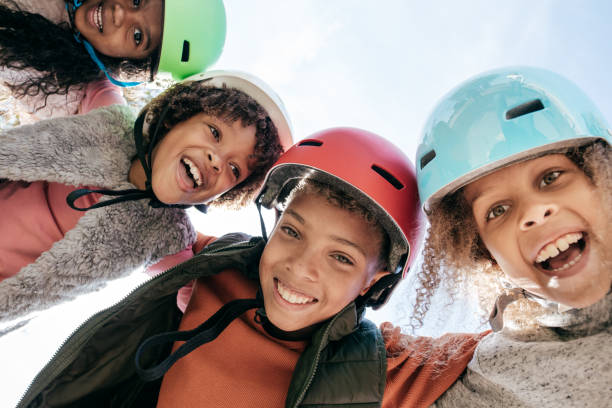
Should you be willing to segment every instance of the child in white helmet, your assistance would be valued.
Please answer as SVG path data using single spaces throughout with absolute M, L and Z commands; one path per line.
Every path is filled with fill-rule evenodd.
M 480 336 L 451 334 L 440 340 L 417 338 L 407 347 L 398 347 L 398 335 L 384 338 L 376 327 L 362 317 L 367 306 L 378 307 L 384 303 L 415 258 L 420 238 L 420 213 L 414 170 L 409 160 L 389 142 L 364 130 L 348 128 L 324 130 L 298 143 L 284 154 L 269 172 L 257 202 L 264 207 L 276 208 L 280 214 L 269 240 L 232 233 L 211 243 L 192 259 L 154 278 L 121 302 L 91 318 L 59 349 L 54 358 L 39 374 L 18 406 L 39 406 L 41 401 L 61 406 L 86 404 L 159 407 L 212 406 L 220 408 L 333 406 L 354 407 L 427 407 L 462 373 Z M 183 316 L 174 307 L 176 291 L 191 279 L 196 279 L 193 294 Z M 342 152 L 342 166 L 336 160 Z
M 282 102 L 261 80 L 240 72 L 214 71 L 189 78 L 164 92 L 145 107 L 135 123 L 128 108 L 117 105 L 96 110 L 88 114 L 49 120 L 3 132 L 0 136 L 0 176 L 13 180 L 46 180 L 74 185 L 95 186 L 100 189 L 81 189 L 70 194 L 68 200 L 73 209 L 89 211 L 81 217 L 82 211 L 66 210 L 63 203 L 48 207 L 40 200 L 1 200 L 0 205 L 3 233 L 0 242 L 0 320 L 11 319 L 94 289 L 106 280 L 124 275 L 141 266 L 148 266 L 173 253 L 178 257 L 169 266 L 190 257 L 196 234 L 183 208 L 193 205 L 244 204 L 255 194 L 267 170 L 291 141 L 290 127 Z M 38 230 L 35 234 L 27 234 L 27 228 Z M 101 199 L 106 194 L 112 199 Z
M 480 296 L 483 305 L 491 309 L 490 323 L 494 332 L 480 342 L 465 374 L 435 405 L 441 407 L 525 407 L 564 407 L 607 406 L 612 398 L 610 368 L 612 364 L 612 297 L 610 293 L 612 278 L 611 222 L 612 172 L 610 149 L 610 131 L 603 117 L 585 94 L 567 79 L 543 69 L 516 67 L 487 72 L 465 82 L 442 99 L 427 123 L 417 154 L 419 190 L 431 225 L 425 245 L 425 258 L 419 281 L 426 288 L 417 299 L 417 322 L 427 310 L 431 293 L 441 283 L 450 289 L 468 281 L 476 284 L 467 296 Z
M 121 80 L 151 80 L 158 71 L 170 72 L 179 80 L 202 71 L 216 61 L 221 53 L 225 37 L 225 11 L 221 0 L 107 0 L 102 2 L 95 0 L 0 0 L 0 78 L 20 103 L 21 107 L 36 119 L 84 113 L 96 107 L 122 102 L 122 90 L 117 87 L 131 86 L 140 83 Z

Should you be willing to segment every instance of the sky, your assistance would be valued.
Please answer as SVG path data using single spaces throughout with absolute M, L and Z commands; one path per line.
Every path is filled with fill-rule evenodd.
M 470 1 L 312 0 L 226 0 L 228 31 L 225 49 L 214 69 L 239 69 L 257 75 L 272 86 L 284 101 L 292 120 L 296 141 L 328 127 L 349 126 L 367 129 L 392 141 L 413 160 L 420 132 L 436 101 L 462 81 L 485 70 L 512 65 L 531 65 L 553 70 L 573 80 L 594 100 L 608 121 L 612 121 L 612 84 L 609 75 L 612 58 L 610 50 L 612 1 Z M 128 288 L 143 280 L 142 275 L 136 274 L 122 281 L 113 283 L 105 290 L 37 315 L 24 327 L 0 338 L 0 367 L 12 366 L 14 370 L 0 370 L 0 406 L 14 406 L 29 382 L 66 336 L 86 317 L 122 296 Z M 198 229 L 211 236 L 237 230 L 259 235 L 258 217 L 250 207 L 236 215 L 214 210 L 205 216 L 193 215 Z M 445 331 L 471 331 L 481 327 L 470 311 L 461 305 L 437 311 L 420 334 L 437 335 Z M 388 320 L 403 323 L 413 293 L 410 279 L 397 290 L 382 313 L 367 315 L 377 321 Z

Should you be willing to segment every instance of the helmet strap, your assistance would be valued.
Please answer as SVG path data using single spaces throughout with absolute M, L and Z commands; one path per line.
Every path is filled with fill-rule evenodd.
M 364 295 L 360 295 L 356 300 L 356 304 L 359 306 L 370 306 L 375 309 L 381 306 L 385 303 L 393 289 L 402 278 L 402 273 L 388 273 L 380 278 L 377 282 L 374 283 Z
M 159 132 L 162 124 L 169 109 L 169 105 L 166 105 L 162 111 L 154 131 L 148 144 L 144 141 L 143 131 L 144 121 L 149 110 L 145 108 L 138 117 L 135 123 L 133 132 L 138 158 L 143 168 L 146 178 L 144 190 L 136 189 L 115 190 L 99 189 L 94 190 L 88 189 L 78 189 L 73 191 L 67 196 L 66 200 L 69 206 L 75 210 L 80 211 L 87 211 L 91 209 L 99 208 L 126 201 L 133 201 L 143 199 L 149 199 L 149 205 L 154 208 L 176 208 L 185 209 L 191 207 L 191 205 L 176 204 L 166 204 L 160 201 L 155 195 L 152 188 L 152 174 L 151 161 L 152 151 L 159 139 Z M 88 207 L 76 207 L 75 202 L 78 198 L 92 193 L 96 193 L 116 197 L 116 198 L 98 202 Z M 208 207 L 204 204 L 199 204 L 195 206 L 201 212 L 206 213 Z M 145 153 L 145 143 L 148 147 Z
M 141 344 L 138 348 L 135 355 L 135 361 L 136 371 L 142 380 L 147 381 L 153 381 L 163 376 L 172 366 L 178 360 L 202 345 L 212 341 L 217 338 L 232 321 L 250 309 L 262 307 L 263 303 L 262 299 L 238 299 L 228 303 L 223 306 L 211 317 L 195 329 L 186 331 L 177 331 L 162 333 L 150 337 Z M 184 341 L 185 343 L 154 367 L 144 369 L 140 363 L 141 357 L 146 349 L 166 344 L 172 344 L 177 341 Z

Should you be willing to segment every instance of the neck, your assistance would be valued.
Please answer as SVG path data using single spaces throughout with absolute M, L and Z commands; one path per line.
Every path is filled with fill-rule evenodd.
M 146 186 L 146 175 L 141 163 L 139 159 L 135 158 L 132 162 L 129 172 L 128 177 L 128 181 L 141 190 L 145 190 Z

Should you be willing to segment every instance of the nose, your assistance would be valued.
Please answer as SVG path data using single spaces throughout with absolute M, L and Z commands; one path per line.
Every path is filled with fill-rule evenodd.
M 223 160 L 222 159 L 217 153 L 213 151 L 208 151 L 207 156 L 209 163 L 211 169 L 216 173 L 220 173 L 223 167 L 222 164 Z
M 133 8 L 124 6 L 118 2 L 112 6 L 113 16 L 112 21 L 114 26 L 119 27 L 125 24 L 129 24 L 133 23 L 133 21 L 137 14 L 138 9 Z
M 318 280 L 319 270 L 317 262 L 320 257 L 310 251 L 306 250 L 302 249 L 287 257 L 288 259 L 286 266 L 294 274 L 299 278 L 309 281 L 314 282 Z
M 554 204 L 533 204 L 527 208 L 520 221 L 520 230 L 526 231 L 534 227 L 539 226 L 547 222 L 549 218 L 550 218 L 558 212 L 558 207 Z

